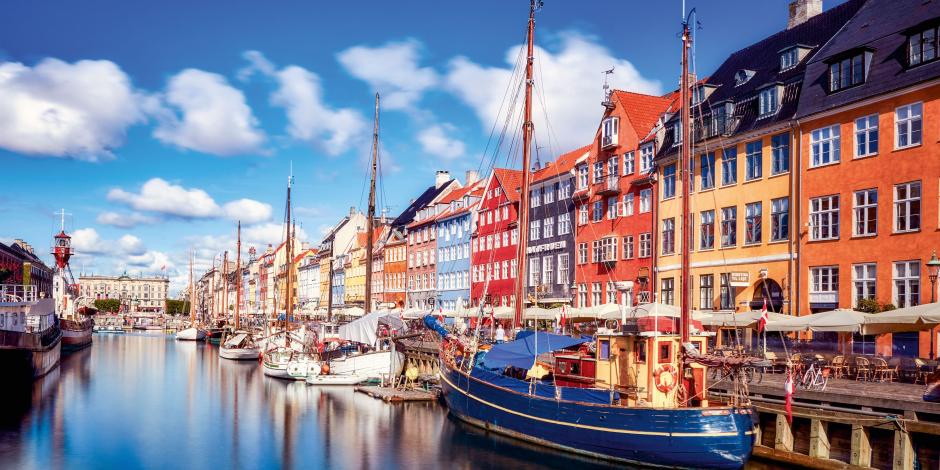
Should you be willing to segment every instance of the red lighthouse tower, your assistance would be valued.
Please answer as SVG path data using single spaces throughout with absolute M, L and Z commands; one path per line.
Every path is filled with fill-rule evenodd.
M 61 225 L 60 232 L 54 236 L 54 245 L 52 253 L 55 258 L 57 269 L 61 271 L 64 271 L 73 252 L 71 248 L 71 237 L 64 232 L 64 223 L 65 213 L 63 208 L 61 212 Z

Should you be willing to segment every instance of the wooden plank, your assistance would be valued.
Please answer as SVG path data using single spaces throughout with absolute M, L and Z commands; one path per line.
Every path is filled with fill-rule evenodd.
M 851 457 L 850 464 L 865 467 L 871 467 L 871 462 L 872 450 L 870 442 L 870 437 L 868 429 L 860 425 L 853 425 L 852 431 L 851 448 Z
M 912 470 L 914 461 L 914 452 L 911 440 L 910 434 L 903 430 L 896 430 L 894 437 L 893 470 Z
M 776 434 L 774 446 L 775 449 L 789 452 L 793 452 L 793 443 L 794 439 L 791 424 L 789 423 L 785 414 L 776 414 Z
M 830 455 L 830 444 L 828 436 L 828 423 L 819 419 L 812 419 L 810 427 L 810 445 L 809 456 L 822 459 L 829 459 Z

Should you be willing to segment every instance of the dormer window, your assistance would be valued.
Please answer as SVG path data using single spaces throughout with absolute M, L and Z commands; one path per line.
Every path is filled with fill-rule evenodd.
M 616 146 L 618 145 L 619 119 L 618 117 L 609 117 L 604 119 L 602 125 L 602 147 L 604 148 Z
M 829 62 L 830 92 L 835 92 L 844 89 L 863 84 L 865 81 L 872 55 L 871 51 L 858 51 L 848 56 L 842 56 Z
M 761 89 L 759 93 L 759 117 L 765 117 L 775 114 L 779 108 L 783 85 L 775 84 L 768 87 Z
M 674 122 L 673 129 L 673 133 L 674 139 L 673 146 L 680 145 L 682 142 L 683 136 L 681 119 L 675 123 Z
M 716 88 L 716 86 L 707 84 L 701 84 L 693 89 L 692 93 L 691 102 L 693 106 L 703 103 L 710 95 Z
M 936 26 L 931 27 L 917 32 L 908 37 L 908 62 L 909 66 L 915 66 L 938 59 L 938 30 Z
M 727 101 L 712 108 L 712 116 L 711 125 L 713 126 L 712 135 L 725 135 L 728 131 L 728 119 L 733 111 L 733 103 Z
M 736 73 L 734 77 L 735 79 L 735 86 L 739 86 L 744 84 L 750 80 L 754 76 L 755 72 L 751 70 L 743 69 Z
M 781 71 L 784 71 L 794 67 L 799 63 L 798 56 L 796 48 L 791 48 L 782 52 L 780 56 L 780 67 Z

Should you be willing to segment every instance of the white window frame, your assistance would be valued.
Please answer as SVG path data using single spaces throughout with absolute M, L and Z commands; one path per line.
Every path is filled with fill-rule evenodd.
M 917 102 L 896 108 L 895 113 L 895 149 L 897 150 L 920 146 L 923 140 L 923 102 Z M 902 137 L 906 137 L 906 143 L 902 144 Z
M 548 255 L 542 257 L 542 285 L 551 285 L 554 281 L 554 255 Z
M 878 193 L 877 188 L 871 188 L 867 189 L 859 190 L 853 192 L 853 236 L 858 237 L 862 237 L 877 236 L 877 231 Z M 869 222 L 874 222 L 874 230 L 868 230 Z
M 631 151 L 624 154 L 623 169 L 623 175 L 630 175 L 634 174 L 635 170 L 635 151 Z
M 640 172 L 644 174 L 648 174 L 653 167 L 654 151 L 654 143 L 650 143 L 640 147 L 640 164 L 639 168 Z
M 857 308 L 860 298 L 871 299 L 876 299 L 877 283 L 877 267 L 876 263 L 859 263 L 852 266 L 852 284 L 853 288 L 852 295 L 852 306 Z
M 543 219 L 542 228 L 542 238 L 552 238 L 554 235 L 554 217 L 547 217 Z
M 569 261 L 569 256 L 566 252 L 562 254 L 558 254 L 557 265 L 558 265 L 557 274 L 557 284 L 563 285 L 567 285 L 569 281 L 569 272 L 570 268 Z
M 558 227 L 557 234 L 560 236 L 569 234 L 571 231 L 571 220 L 570 213 L 563 213 L 558 215 Z
M 811 131 L 811 152 L 810 167 L 812 168 L 835 164 L 839 163 L 841 159 L 840 142 L 840 124 L 835 124 Z
M 909 260 L 905 261 L 897 261 L 892 263 L 892 302 L 896 307 L 900 308 L 919 305 L 921 293 L 920 272 L 920 260 Z
M 839 265 L 833 265 L 831 266 L 816 266 L 810 268 L 810 293 L 834 293 L 838 296 L 839 286 Z
M 836 194 L 811 198 L 809 207 L 810 221 L 810 241 L 829 240 L 837 240 L 840 236 L 840 196 Z M 824 202 L 828 202 L 828 206 L 823 208 Z M 824 227 L 829 230 L 823 230 Z
M 647 213 L 651 211 L 652 193 L 652 189 L 646 188 L 648 189 L 641 189 L 639 193 L 640 199 L 639 209 L 638 214 Z
M 854 148 L 854 158 L 865 158 L 874 156 L 878 154 L 879 128 L 879 114 L 873 114 L 855 119 L 854 124 L 855 143 Z
M 645 233 L 641 233 L 639 236 L 638 257 L 641 258 L 647 258 L 651 257 L 652 251 L 652 240 L 650 231 Z
M 780 90 L 781 86 L 777 85 L 773 85 L 760 90 L 759 93 L 759 118 L 767 117 L 773 115 L 778 111 L 779 107 Z
M 922 186 L 920 181 L 919 180 L 894 185 L 894 219 L 893 223 L 894 233 L 907 233 L 920 231 L 922 227 L 922 216 L 923 208 L 922 201 L 923 193 Z M 903 188 L 906 190 L 903 199 L 899 194 L 899 190 Z M 917 196 L 911 196 L 912 192 L 916 188 Z M 916 224 L 910 222 L 916 219 Z M 912 209 L 916 206 L 916 212 Z

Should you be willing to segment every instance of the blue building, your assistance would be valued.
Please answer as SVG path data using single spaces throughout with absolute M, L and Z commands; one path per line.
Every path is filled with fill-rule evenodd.
M 345 303 L 345 271 L 348 255 L 343 254 L 335 257 L 333 268 L 332 285 L 331 283 L 332 295 L 332 307 L 342 307 Z
M 475 224 L 476 207 L 483 194 L 484 186 L 476 181 L 468 181 L 467 186 L 453 191 L 442 199 L 441 203 L 446 204 L 446 208 L 437 217 L 435 224 L 437 232 L 437 280 L 438 300 L 443 310 L 458 310 L 468 306 L 470 297 L 471 237 Z

